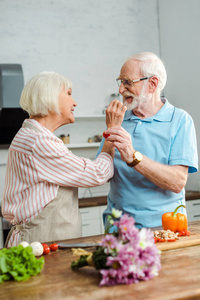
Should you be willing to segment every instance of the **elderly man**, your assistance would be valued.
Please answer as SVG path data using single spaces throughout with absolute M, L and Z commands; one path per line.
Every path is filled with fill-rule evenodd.
M 188 173 L 196 172 L 198 168 L 198 161 L 195 128 L 191 117 L 188 113 L 181 109 L 177 108 L 170 104 L 166 98 L 161 98 L 161 92 L 166 83 L 166 70 L 161 60 L 154 53 L 143 52 L 130 57 L 123 65 L 117 81 L 120 93 L 123 97 L 123 102 L 127 108 L 122 125 L 122 127 L 108 128 L 106 132 L 108 136 L 106 140 L 111 142 L 111 145 L 116 147 L 115 151 L 114 166 L 114 175 L 110 182 L 110 188 L 107 207 L 104 213 L 104 222 L 107 214 L 111 212 L 112 208 L 118 209 L 134 217 L 137 228 L 148 227 L 161 226 L 162 213 L 173 211 L 178 205 L 185 204 L 185 192 L 184 188 L 187 181 Z M 184 209 L 179 211 L 185 213 Z M 99 152 L 103 144 L 103 140 Z

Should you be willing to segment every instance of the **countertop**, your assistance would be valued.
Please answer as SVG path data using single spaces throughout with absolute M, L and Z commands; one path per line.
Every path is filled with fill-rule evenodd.
M 106 205 L 107 203 L 107 196 L 101 196 L 103 197 L 86 198 L 79 199 L 79 208 L 89 207 L 96 206 Z M 200 192 L 198 191 L 186 191 L 186 201 L 194 200 L 196 199 L 200 199 Z
M 199 269 L 200 263 L 200 245 L 190 247 L 162 252 L 161 257 L 161 262 L 162 268 L 158 276 L 151 280 L 129 285 L 119 285 L 111 287 L 99 287 L 100 275 L 96 270 L 90 267 L 83 268 L 75 272 L 70 269 L 71 262 L 75 260 L 70 249 L 60 249 L 45 256 L 45 265 L 40 275 L 35 276 L 24 282 L 6 282 L 0 285 L 0 298 L 5 300 L 10 299 L 21 300 L 26 299 L 31 300 L 40 299 L 44 300 L 57 299 L 61 300 L 66 299 L 71 300 L 75 299 L 88 300 L 116 300 L 121 299 L 130 300 L 173 300 L 200 299 L 200 273 Z M 69 240 L 66 242 L 98 242 L 102 236 L 95 236 Z M 189 230 L 193 233 L 200 233 L 200 221 L 189 223 Z M 87 249 L 88 251 L 93 249 Z

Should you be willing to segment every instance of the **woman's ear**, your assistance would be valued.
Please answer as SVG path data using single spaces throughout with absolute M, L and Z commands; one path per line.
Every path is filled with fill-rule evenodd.
M 159 82 L 159 80 L 157 76 L 152 76 L 149 80 L 149 91 L 150 93 L 154 93 L 158 86 Z

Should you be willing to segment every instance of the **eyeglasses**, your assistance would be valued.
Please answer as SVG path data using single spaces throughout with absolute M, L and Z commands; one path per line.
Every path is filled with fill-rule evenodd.
M 146 77 L 134 80 L 127 79 L 123 79 L 117 78 L 116 80 L 119 87 L 120 87 L 121 84 L 124 84 L 122 85 L 130 87 L 134 84 L 132 83 L 138 82 L 144 80 L 146 80 L 152 77 L 151 75 L 150 77 Z

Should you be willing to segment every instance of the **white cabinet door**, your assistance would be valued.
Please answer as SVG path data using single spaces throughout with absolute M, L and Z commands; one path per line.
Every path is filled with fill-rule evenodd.
M 99 208 L 97 205 L 96 207 L 92 207 L 82 208 L 80 210 L 82 221 L 82 236 L 88 236 L 97 235 L 101 234 L 101 229 L 100 220 L 99 216 L 100 216 L 99 212 Z
M 82 224 L 82 235 L 83 237 L 96 235 L 100 235 L 101 233 L 100 221 L 99 218 L 95 220 L 94 219 L 92 220 L 88 220 L 88 222 L 84 221 Z
M 105 210 L 106 206 L 95 206 L 97 207 L 93 207 L 81 208 L 80 211 L 82 219 L 82 236 L 86 236 L 99 235 L 104 233 L 104 228 L 102 215 L 104 210 Z
M 200 199 L 195 199 L 197 200 L 192 200 L 186 201 L 186 206 L 188 219 L 189 223 L 191 221 L 195 221 L 200 220 Z

